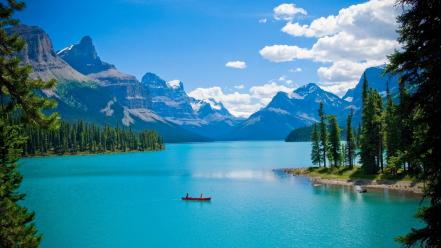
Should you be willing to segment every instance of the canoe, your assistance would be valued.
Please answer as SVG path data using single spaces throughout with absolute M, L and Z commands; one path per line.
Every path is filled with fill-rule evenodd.
M 211 197 L 182 197 L 181 199 L 185 201 L 210 201 L 211 199 Z

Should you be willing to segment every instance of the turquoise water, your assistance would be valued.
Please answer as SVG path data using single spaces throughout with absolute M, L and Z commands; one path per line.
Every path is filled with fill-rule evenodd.
M 384 191 L 362 194 L 354 193 L 351 188 L 322 186 L 314 188 L 306 178 L 287 176 L 271 170 L 275 168 L 309 166 L 309 143 L 257 142 L 217 142 L 215 143 L 169 144 L 164 152 L 153 152 L 87 156 L 72 156 L 25 159 L 21 161 L 21 170 L 24 175 L 22 190 L 27 193 L 25 205 L 36 212 L 36 223 L 43 236 L 42 247 L 271 247 L 398 247 L 393 238 L 420 224 L 413 216 L 419 205 L 419 198 L 409 195 Z M 187 191 L 191 195 L 198 195 L 202 192 L 213 197 L 212 203 L 186 202 L 179 200 Z

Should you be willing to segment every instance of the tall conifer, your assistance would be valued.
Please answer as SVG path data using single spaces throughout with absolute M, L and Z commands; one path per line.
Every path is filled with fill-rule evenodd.
M 330 158 L 332 158 L 332 165 L 335 166 L 339 166 L 341 161 L 341 154 L 340 133 L 340 129 L 338 125 L 336 116 L 332 114 L 329 118 L 330 122 L 330 127 L 329 144 L 329 148 Z
M 421 210 L 417 215 L 427 223 L 424 227 L 412 230 L 409 234 L 400 240 L 407 246 L 418 245 L 425 247 L 441 247 L 441 168 L 440 164 L 441 158 L 441 134 L 440 130 L 441 102 L 441 55 L 440 51 L 441 43 L 439 36 L 441 28 L 441 1 L 437 0 L 418 1 L 414 0 L 402 0 L 398 2 L 404 5 L 403 14 L 399 16 L 399 39 L 402 49 L 396 51 L 390 58 L 390 63 L 388 70 L 399 74 L 401 78 L 400 85 L 404 89 L 406 84 L 413 92 L 404 103 L 400 101 L 400 119 L 406 115 L 411 117 L 404 128 L 412 128 L 411 145 L 406 148 L 406 152 L 409 154 L 407 159 L 411 162 L 411 172 L 422 167 L 422 176 L 426 181 L 425 194 L 430 200 L 429 206 Z M 408 140 L 401 140 L 408 137 L 402 135 L 400 144 L 408 143 Z
M 22 152 L 21 148 L 27 139 L 22 134 L 22 127 L 24 123 L 46 127 L 57 127 L 57 114 L 45 115 L 42 111 L 43 109 L 53 107 L 55 103 L 37 95 L 36 92 L 42 89 L 48 89 L 54 87 L 55 81 L 45 82 L 41 80 L 32 80 L 29 76 L 32 68 L 22 65 L 16 55 L 26 44 L 15 34 L 8 33 L 7 29 L 18 24 L 18 20 L 13 18 L 14 12 L 24 8 L 24 2 L 9 0 L 5 3 L 0 3 L 0 106 L 0 229 L 0 247 L 38 247 L 41 239 L 33 222 L 34 214 L 17 203 L 25 197 L 17 191 L 23 178 L 17 170 L 17 162 Z M 38 132 L 36 138 L 40 139 Z
M 318 128 L 316 122 L 313 126 L 312 132 L 311 135 L 311 143 L 312 147 L 311 152 L 311 160 L 314 165 L 318 165 L 320 168 L 322 160 L 320 152 L 320 136 L 318 130 Z
M 354 160 L 356 147 L 355 140 L 352 127 L 353 110 L 351 110 L 347 118 L 346 133 L 346 142 L 345 151 L 346 155 L 345 157 L 347 161 L 350 168 L 352 168 L 354 164 Z
M 328 136 L 327 129 L 326 116 L 324 112 L 324 107 L 322 102 L 320 102 L 319 109 L 318 113 L 319 113 L 320 122 L 319 126 L 320 130 L 320 151 L 324 167 L 326 167 L 326 163 L 328 148 Z

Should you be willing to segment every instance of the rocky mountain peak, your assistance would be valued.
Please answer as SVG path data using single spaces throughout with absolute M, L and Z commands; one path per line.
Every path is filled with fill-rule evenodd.
M 96 50 L 91 37 L 89 36 L 84 36 L 78 44 L 71 45 L 57 52 L 57 54 L 74 68 L 80 72 L 87 75 L 88 74 L 96 73 L 104 71 L 111 69 L 115 69 L 115 66 L 111 64 L 102 61 L 97 54 Z
M 32 66 L 33 70 L 31 77 L 36 78 L 40 78 L 44 80 L 55 79 L 62 81 L 73 81 L 71 80 L 80 81 L 90 81 L 87 77 L 75 70 L 64 61 L 57 56 L 53 49 L 52 43 L 47 33 L 42 28 L 35 26 L 19 25 L 7 30 L 8 33 L 14 33 L 20 36 L 26 43 L 25 47 L 17 54 L 21 59 L 23 63 L 27 64 Z
M 317 84 L 313 83 L 309 83 L 305 85 L 298 88 L 294 91 L 296 93 L 303 96 L 311 94 L 317 92 L 324 92 Z
M 9 32 L 18 34 L 22 39 L 26 41 L 26 45 L 20 53 L 20 55 L 23 59 L 26 64 L 30 61 L 40 62 L 49 61 L 56 56 L 52 48 L 52 44 L 50 39 L 46 32 L 45 32 L 39 27 L 35 26 L 19 25 L 9 30 Z
M 160 77 L 153 73 L 149 72 L 147 72 L 142 78 L 141 82 L 145 85 L 156 88 L 157 87 L 163 88 L 167 88 L 167 86 L 166 81 L 160 78 Z
M 80 41 L 79 45 L 84 46 L 86 46 L 93 47 L 94 51 L 95 50 L 93 44 L 92 39 L 90 36 L 87 35 L 83 37 Z

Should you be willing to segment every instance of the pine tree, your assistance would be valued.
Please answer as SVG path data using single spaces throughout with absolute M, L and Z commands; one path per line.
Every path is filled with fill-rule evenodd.
M 320 151 L 324 167 L 326 167 L 326 163 L 328 146 L 328 136 L 327 131 L 326 116 L 324 112 L 324 107 L 322 102 L 320 102 L 319 109 L 318 114 L 319 112 L 320 122 L 319 126 L 320 128 Z
M 330 126 L 329 145 L 329 153 L 333 163 L 331 164 L 334 166 L 339 166 L 341 161 L 341 154 L 340 133 L 340 129 L 338 125 L 336 116 L 332 114 L 329 118 L 330 122 Z
M 33 222 L 34 214 L 16 203 L 23 199 L 24 195 L 17 192 L 23 177 L 17 171 L 17 162 L 23 152 L 22 148 L 27 138 L 20 134 L 24 123 L 46 127 L 56 127 L 58 118 L 56 114 L 48 115 L 43 114 L 42 110 L 54 106 L 54 102 L 40 97 L 35 93 L 42 89 L 53 88 L 55 81 L 44 82 L 40 80 L 33 80 L 29 78 L 31 67 L 20 65 L 20 60 L 15 56 L 26 44 L 15 34 L 8 33 L 7 29 L 18 24 L 18 20 L 13 18 L 14 11 L 24 9 L 24 3 L 13 0 L 10 0 L 6 3 L 0 3 L 0 110 L 0 234 L 0 247 L 38 247 L 41 238 Z
M 353 111 L 352 109 L 347 118 L 346 133 L 347 131 L 346 138 L 346 145 L 345 147 L 346 159 L 350 168 L 353 168 L 354 164 L 355 153 L 356 147 L 353 131 L 352 126 Z
M 384 116 L 385 134 L 385 142 L 386 158 L 389 166 L 389 162 L 392 158 L 396 159 L 397 158 L 400 145 L 400 140 L 401 126 L 399 123 L 397 107 L 393 102 L 390 92 L 389 88 L 389 84 L 387 84 L 387 88 L 386 105 Z
M 383 108 L 383 104 L 382 99 L 380 95 L 376 90 L 372 90 L 370 97 L 373 102 L 374 108 L 373 125 L 374 129 L 372 134 L 374 139 L 374 141 L 376 148 L 375 161 L 376 159 L 376 168 L 380 169 L 383 173 L 384 165 L 383 167 L 384 145 L 384 129 L 383 125 L 384 121 Z
M 414 169 L 413 169 L 409 147 L 411 147 L 414 142 L 413 132 L 414 133 L 413 126 L 414 128 L 411 102 L 409 93 L 407 91 L 406 82 L 400 79 L 399 84 L 399 98 L 400 102 L 398 106 L 397 116 L 399 129 L 399 145 L 398 149 L 402 158 L 398 159 L 402 162 L 403 170 L 410 174 L 414 174 Z
M 363 98 L 362 115 L 361 128 L 360 151 L 360 159 L 364 172 L 370 174 L 374 174 L 378 172 L 378 138 L 379 132 L 377 122 L 377 113 L 378 113 L 376 100 L 378 93 L 368 88 L 368 81 L 364 75 L 363 86 L 363 92 L 362 94 Z
M 441 133 L 439 129 L 441 125 L 440 119 L 441 113 L 441 81 L 441 55 L 440 51 L 441 43 L 439 36 L 441 28 L 441 1 L 437 0 L 418 1 L 414 0 L 403 0 L 398 1 L 404 5 L 403 14 L 399 16 L 399 39 L 402 49 L 396 51 L 390 58 L 389 71 L 398 73 L 401 77 L 400 88 L 406 85 L 414 91 L 405 102 L 400 102 L 400 118 L 405 115 L 412 116 L 407 120 L 410 125 L 403 128 L 413 127 L 411 145 L 406 148 L 407 159 L 411 164 L 411 171 L 422 166 L 422 176 L 426 181 L 425 194 L 430 200 L 430 205 L 420 211 L 418 215 L 426 224 L 424 228 L 414 229 L 406 236 L 400 239 L 406 246 L 417 245 L 425 247 L 441 247 L 441 168 L 440 164 L 441 148 Z M 401 145 L 410 141 L 400 140 Z
M 318 130 L 317 124 L 315 123 L 312 130 L 311 137 L 312 148 L 311 151 L 311 160 L 314 165 L 318 165 L 320 168 L 322 160 L 320 152 L 320 138 Z

